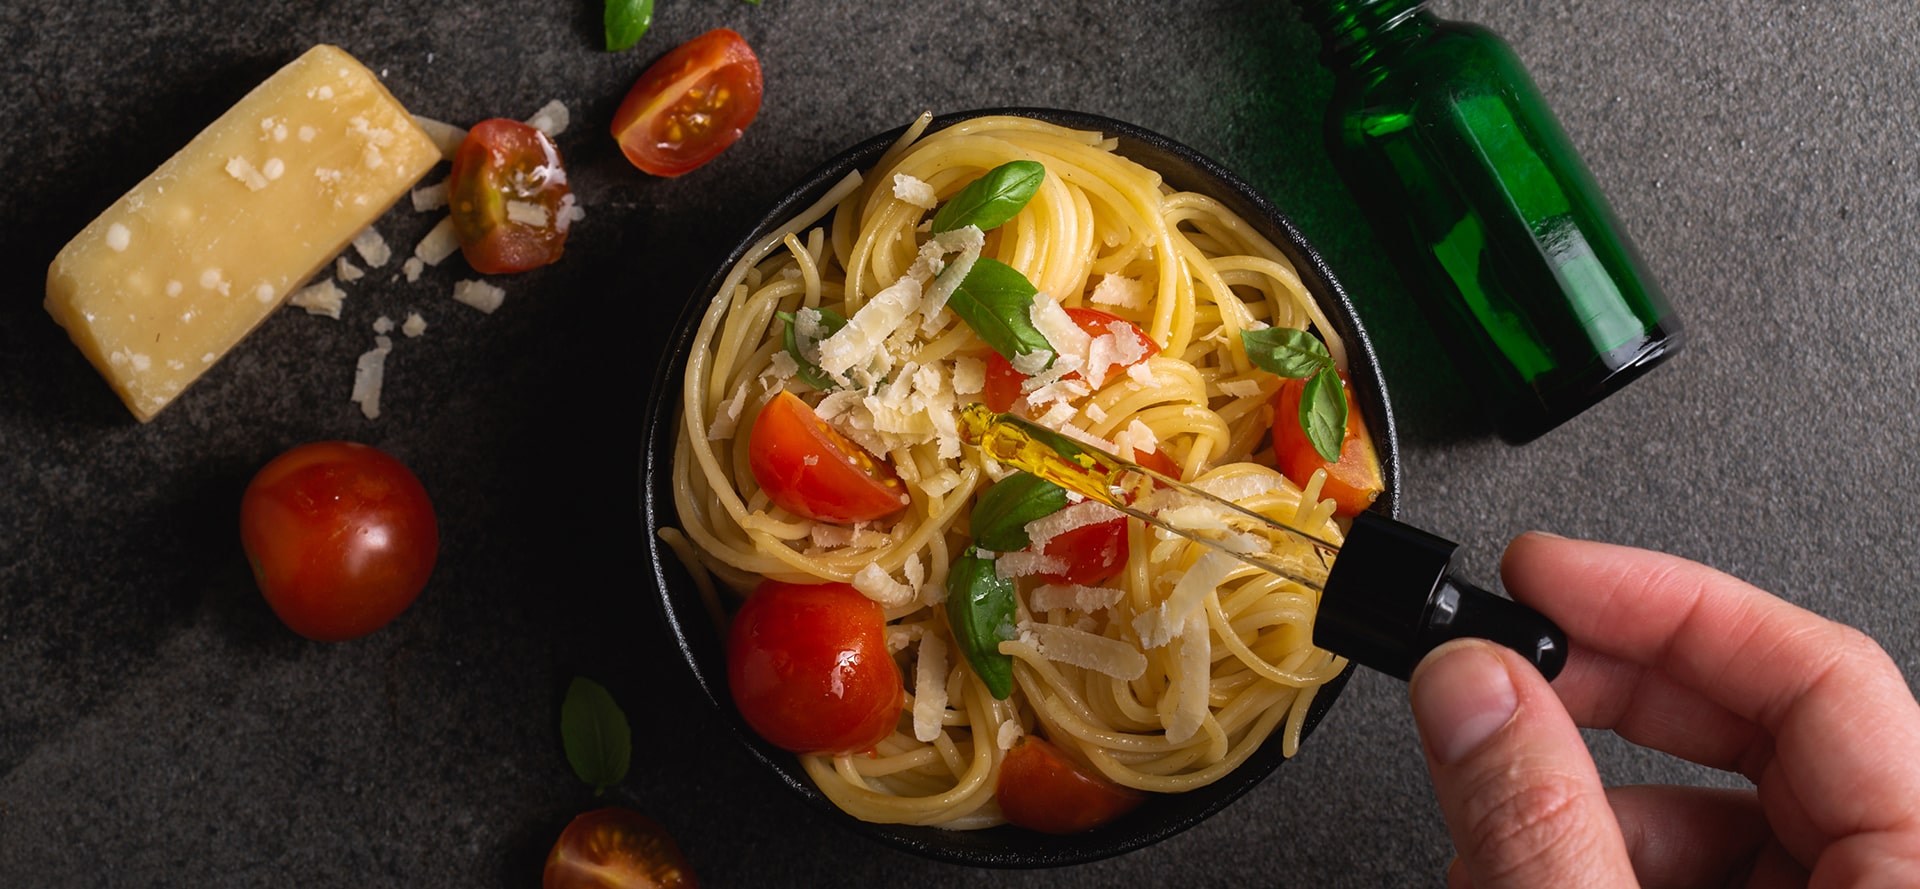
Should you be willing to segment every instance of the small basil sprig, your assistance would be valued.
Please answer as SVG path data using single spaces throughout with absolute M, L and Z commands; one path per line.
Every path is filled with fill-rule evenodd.
M 1038 162 L 1021 160 L 1006 163 L 994 168 L 969 184 L 939 208 L 932 221 L 931 231 L 936 234 L 972 225 L 988 232 L 1016 216 L 1037 191 L 1045 177 L 1045 167 Z
M 1348 417 L 1348 404 L 1343 384 L 1330 354 L 1322 342 L 1304 330 L 1275 327 L 1254 331 L 1241 331 L 1241 337 L 1249 358 L 1255 365 L 1282 377 L 1306 380 L 1301 398 L 1298 422 L 1318 454 L 1329 462 L 1338 462 L 1344 441 Z
M 1000 552 L 1012 552 L 1025 549 L 1032 540 L 1024 528 L 1028 523 L 1061 510 L 1067 506 L 1067 492 L 1058 485 L 1025 472 L 1016 472 L 994 484 L 977 501 L 971 513 L 969 534 L 980 548 Z
M 633 47 L 649 28 L 653 12 L 653 0 L 606 0 L 604 10 L 605 44 L 608 51 L 617 52 Z
M 575 677 L 570 684 L 561 708 L 561 732 L 566 755 L 576 774 L 582 781 L 594 787 L 596 797 L 627 775 L 631 753 L 630 728 L 623 712 L 604 687 L 584 677 Z
M 993 559 L 974 548 L 955 561 L 948 575 L 946 609 L 950 625 L 957 643 L 975 673 L 986 685 L 995 698 L 1003 700 L 1010 696 L 1012 685 L 1012 657 L 999 651 L 999 642 L 1015 638 L 1013 625 L 1016 613 L 1016 593 L 1012 580 L 998 576 Z
M 817 390 L 830 391 L 838 386 L 825 371 L 812 361 L 805 357 L 802 344 L 796 330 L 795 315 L 783 312 L 776 313 L 776 318 L 784 322 L 783 343 L 785 350 L 796 363 L 798 369 L 796 375 Z M 819 307 L 820 323 L 827 337 L 847 326 L 848 319 L 833 310 Z
M 1030 352 L 1052 350 L 1053 346 L 1032 323 L 1031 312 L 1037 288 L 1018 271 L 994 259 L 982 257 L 976 260 L 969 272 L 949 298 L 947 306 L 973 329 L 985 343 L 1010 361 Z

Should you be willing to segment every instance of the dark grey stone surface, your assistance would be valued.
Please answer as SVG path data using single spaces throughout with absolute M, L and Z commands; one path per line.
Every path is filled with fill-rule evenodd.
M 1610 0 L 1454 1 L 1435 8 L 1504 32 L 1527 61 L 1689 327 L 1680 357 L 1541 441 L 1516 449 L 1493 440 L 1430 347 L 1319 146 L 1318 117 L 1329 85 L 1288 5 L 1247 0 L 875 3 L 858 0 L 660 0 L 655 29 L 630 53 L 598 51 L 596 3 L 180 2 L 13 0 L 0 7 L 0 115 L 10 122 L 0 151 L 0 725 L 0 886 L 529 886 L 566 820 L 597 803 L 569 774 L 555 726 L 565 682 L 583 672 L 610 685 L 636 723 L 635 769 L 608 797 L 666 821 L 708 885 L 1258 885 L 1325 886 L 1439 885 L 1451 848 L 1428 791 L 1401 684 L 1362 674 L 1300 757 L 1214 820 L 1152 848 L 1093 865 L 1039 873 L 984 872 L 921 861 L 823 824 L 759 777 L 706 713 L 648 617 L 635 511 L 640 414 L 667 319 L 782 187 L 845 145 L 931 110 L 1018 104 L 1066 107 L 1128 119 L 1212 153 L 1267 191 L 1320 244 L 1377 334 L 1404 437 L 1407 518 L 1464 542 L 1467 572 L 1491 581 L 1503 542 L 1529 527 L 1663 549 L 1707 562 L 1870 632 L 1920 676 L 1913 455 L 1920 446 L 1920 21 L 1905 0 L 1828 4 Z M 507 280 L 507 304 L 489 318 L 448 300 L 458 259 L 411 285 L 385 274 L 354 285 L 343 322 L 280 312 L 150 426 L 137 425 L 39 307 L 45 266 L 65 240 L 266 74 L 317 41 L 338 43 L 367 62 L 416 113 L 453 121 L 526 116 L 553 97 L 572 106 L 575 126 L 560 141 L 589 214 L 560 265 Z M 236 539 L 237 500 L 252 471 L 287 446 L 329 437 L 385 447 L 413 467 L 436 498 L 445 546 L 431 587 L 397 623 L 359 642 L 314 645 L 285 632 L 254 591 Z M 603 134 L 612 110 L 645 63 L 681 41 L 723 24 L 744 33 L 766 66 L 767 105 L 743 141 L 707 168 L 673 181 L 639 175 Z M 427 335 L 395 344 L 381 419 L 369 423 L 347 399 L 355 356 L 371 346 L 376 315 L 427 316 Z M 1594 736 L 1609 781 L 1734 781 Z M 381 223 L 390 240 L 411 245 L 428 220 L 403 208 Z

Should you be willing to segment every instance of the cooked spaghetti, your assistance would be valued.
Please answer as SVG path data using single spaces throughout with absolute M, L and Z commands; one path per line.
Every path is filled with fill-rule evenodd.
M 1228 774 L 1273 734 L 1291 756 L 1312 697 L 1346 662 L 1310 644 L 1316 593 L 1129 520 L 1125 565 L 1098 584 L 1041 583 L 1046 557 L 1000 558 L 1019 590 L 1017 620 L 998 650 L 1013 657 L 1013 693 L 997 700 L 961 654 L 942 604 L 949 567 L 971 547 L 967 520 L 979 494 L 1008 471 L 960 444 L 953 417 L 981 395 L 992 350 L 950 306 L 941 306 L 943 272 L 987 256 L 1020 271 L 1037 291 L 1031 317 L 1053 346 L 1051 367 L 1010 355 L 1026 380 L 1019 409 L 1048 427 L 1123 455 L 1162 453 L 1189 483 L 1337 543 L 1342 533 L 1317 472 L 1303 491 L 1276 471 L 1265 447 L 1280 379 L 1250 363 L 1239 332 L 1271 326 L 1314 330 L 1343 370 L 1343 345 L 1282 252 L 1211 197 L 1169 189 L 1157 174 L 1116 153 L 1115 140 L 1020 117 L 979 117 L 927 136 L 925 115 L 863 177 L 852 175 L 811 208 L 752 247 L 713 297 L 688 356 L 672 487 L 685 541 L 667 531 L 710 593 L 745 597 L 765 578 L 798 583 L 848 582 L 885 608 L 888 641 L 906 683 L 907 704 L 895 730 L 871 752 L 802 756 L 806 771 L 838 806 L 863 820 L 975 829 L 1003 822 L 994 788 L 1004 753 L 1022 734 L 1039 734 L 1116 783 L 1148 792 L 1179 793 Z M 811 520 L 775 505 L 749 469 L 748 431 L 780 390 L 800 395 L 833 428 L 896 471 L 910 502 L 894 517 L 853 525 Z M 993 168 L 1013 160 L 1039 161 L 1047 175 L 1019 214 L 990 232 L 932 236 L 927 223 L 936 207 Z M 1159 347 L 1150 357 L 1097 336 L 1069 345 L 1057 312 L 1077 307 L 1097 308 L 1134 324 Z M 806 356 L 835 379 L 828 392 L 812 387 L 785 342 L 793 317 L 818 338 Z M 1102 517 L 1061 515 L 1030 525 L 1035 541 Z M 859 335 L 820 337 L 820 308 L 854 320 Z M 897 297 L 910 277 L 920 298 L 860 317 L 863 308 Z

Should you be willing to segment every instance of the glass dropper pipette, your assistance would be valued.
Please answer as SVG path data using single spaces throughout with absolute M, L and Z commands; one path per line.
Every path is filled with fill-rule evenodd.
M 1468 636 L 1488 639 L 1517 650 L 1551 680 L 1565 663 L 1565 635 L 1542 614 L 1454 577 L 1450 567 L 1456 544 L 1374 512 L 1356 515 L 1343 544 L 1335 544 L 1012 414 L 998 414 L 977 403 L 962 410 L 957 423 L 960 438 L 997 462 L 1025 471 L 1154 526 L 1220 552 L 1320 594 L 1313 635 L 1315 645 L 1404 680 L 1426 652 L 1451 638 Z

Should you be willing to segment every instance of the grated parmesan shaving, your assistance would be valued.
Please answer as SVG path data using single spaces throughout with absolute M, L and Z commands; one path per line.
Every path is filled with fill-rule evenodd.
M 372 325 L 373 331 L 377 334 L 388 334 L 392 332 L 396 326 L 394 321 L 389 317 L 385 315 L 381 315 L 376 318 Z
M 1037 551 L 1042 549 L 1055 537 L 1086 526 L 1103 523 L 1122 516 L 1120 512 L 1105 504 L 1090 499 L 1075 504 L 1027 523 L 1024 529 L 1030 538 L 1032 548 Z
M 365 272 L 349 260 L 344 254 L 336 258 L 336 275 L 340 280 L 348 282 L 356 281 L 364 277 Z
M 937 194 L 931 185 L 922 180 L 904 173 L 898 173 L 893 177 L 892 192 L 895 198 L 922 209 L 932 210 L 938 203 Z
M 1238 398 L 1259 397 L 1263 395 L 1262 387 L 1258 381 L 1249 379 L 1224 380 L 1219 383 L 1220 390 L 1226 395 Z
M 352 241 L 352 245 L 364 262 L 373 267 L 382 267 L 391 259 L 391 251 L 385 240 L 376 229 L 369 227 L 355 236 Z
M 748 393 L 748 386 L 742 385 L 736 391 L 733 398 L 723 405 L 721 410 L 717 411 L 714 420 L 707 433 L 708 440 L 713 441 L 728 439 L 733 436 Z
M 427 265 L 436 265 L 460 249 L 450 216 L 441 220 L 415 246 L 414 255 Z
M 357 361 L 350 401 L 360 404 L 363 415 L 370 420 L 380 417 L 380 402 L 384 379 L 384 363 L 392 345 L 389 337 L 383 335 L 375 337 L 376 345 L 374 349 L 362 354 Z
M 1072 627 L 1030 622 L 1023 622 L 1020 627 L 1022 636 L 1030 639 L 1041 655 L 1050 660 L 1095 671 L 1119 680 L 1130 681 L 1144 676 L 1147 665 L 1147 657 L 1131 644 Z
M 417 312 L 408 315 L 401 327 L 402 334 L 410 338 L 416 338 L 423 334 L 427 328 L 427 321 Z
M 449 190 L 447 182 L 443 181 L 435 185 L 414 189 L 411 193 L 412 206 L 416 212 L 425 212 L 448 206 L 449 199 Z
M 1132 623 L 1144 649 L 1159 648 L 1180 636 L 1188 622 L 1188 617 L 1198 609 L 1207 594 L 1212 592 L 1238 562 L 1231 555 L 1208 549 L 1178 580 L 1169 596 L 1154 609 L 1138 614 Z
M 1003 751 L 1010 750 L 1025 733 L 1019 723 L 1010 720 L 1001 724 L 996 734 L 996 746 Z
M 1111 305 L 1129 309 L 1145 309 L 1147 302 L 1147 288 L 1140 280 L 1112 273 L 1103 276 L 1089 295 L 1089 300 L 1096 304 Z
M 890 574 L 875 563 L 868 563 L 851 579 L 854 588 L 868 598 L 888 608 L 898 607 L 916 601 L 919 592 L 893 579 Z
M 329 278 L 295 292 L 288 299 L 289 304 L 305 309 L 309 314 L 326 316 L 338 321 L 346 294 Z
M 524 123 L 541 131 L 550 137 L 556 137 L 564 133 L 570 124 L 570 112 L 566 105 L 558 100 L 551 100 L 540 108 L 533 116 L 527 119 Z
M 917 740 L 930 743 L 940 736 L 942 723 L 949 695 L 946 683 L 948 668 L 947 645 L 940 635 L 933 633 L 923 633 L 920 639 L 915 674 L 913 717 L 913 731 Z
M 536 228 L 546 228 L 551 226 L 546 208 L 536 203 L 508 199 L 505 203 L 506 216 L 508 221 Z
M 408 258 L 403 262 L 402 271 L 405 280 L 410 283 L 417 282 L 424 270 L 425 264 L 419 256 L 413 256 Z
M 1210 685 L 1211 640 L 1205 611 L 1195 611 L 1184 621 L 1172 663 L 1172 686 L 1160 702 L 1162 722 L 1165 727 L 1167 740 L 1172 743 L 1184 743 L 1196 734 L 1207 716 Z
M 455 300 L 490 315 L 500 307 L 504 300 L 505 291 L 501 288 L 480 280 L 461 280 L 454 285 L 452 296 Z
M 1068 566 L 1062 559 L 1028 551 L 1001 554 L 995 561 L 996 573 L 1003 578 L 1012 578 L 1030 576 L 1041 574 L 1064 574 Z
M 439 149 L 443 160 L 451 160 L 467 136 L 466 130 L 457 126 L 417 115 L 413 115 L 414 122 L 423 130 Z M 301 139 L 308 141 L 312 141 L 302 128 Z
M 1043 584 L 1029 593 L 1029 609 L 1035 612 L 1069 609 L 1085 612 L 1092 612 L 1112 607 L 1124 597 L 1124 591 L 1116 588 L 1098 587 L 1073 584 Z

